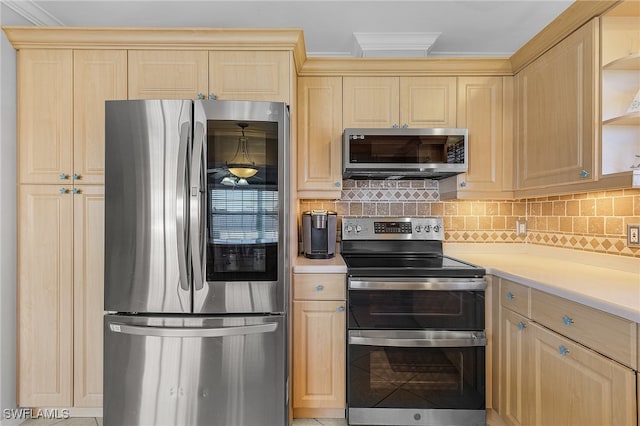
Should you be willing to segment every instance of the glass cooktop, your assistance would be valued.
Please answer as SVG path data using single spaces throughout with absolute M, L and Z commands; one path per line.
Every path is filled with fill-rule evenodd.
M 372 256 L 343 255 L 350 276 L 413 276 L 436 277 L 480 277 L 485 275 L 485 269 L 447 256 Z

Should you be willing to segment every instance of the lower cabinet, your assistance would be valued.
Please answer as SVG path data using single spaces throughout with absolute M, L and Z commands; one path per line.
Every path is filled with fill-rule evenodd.
M 636 371 L 585 346 L 580 334 L 572 340 L 559 333 L 563 330 L 553 330 L 539 324 L 534 311 L 530 314 L 528 308 L 534 304 L 538 291 L 531 293 L 527 287 L 505 280 L 501 280 L 500 331 L 501 358 L 500 367 L 501 398 L 499 414 L 507 425 L 534 425 L 538 426 L 559 425 L 592 426 L 611 425 L 633 426 L 637 424 Z M 547 298 L 557 299 L 557 304 L 570 308 L 573 303 L 561 298 L 545 294 Z M 575 312 L 567 311 L 565 316 L 573 318 Z
M 294 274 L 293 292 L 294 296 L 292 325 L 293 331 L 293 415 L 297 418 L 345 418 L 346 392 L 345 370 L 346 364 L 346 330 L 345 274 Z

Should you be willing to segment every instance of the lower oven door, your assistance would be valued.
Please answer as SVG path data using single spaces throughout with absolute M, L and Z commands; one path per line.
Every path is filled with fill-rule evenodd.
M 349 425 L 486 425 L 485 388 L 485 355 L 486 337 L 484 331 L 366 330 L 350 330 L 348 338 L 348 413 Z

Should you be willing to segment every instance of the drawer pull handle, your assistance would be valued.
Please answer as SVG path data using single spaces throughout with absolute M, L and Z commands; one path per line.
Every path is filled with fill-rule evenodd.
M 323 285 L 318 285 L 315 287 L 317 292 L 322 291 L 323 291 L 324 287 Z
M 340 306 L 337 308 L 337 312 L 344 312 L 345 310 L 344 306 Z
M 506 299 L 510 301 L 514 299 L 515 296 L 510 292 L 509 291 L 506 295 Z
M 521 331 L 525 329 L 526 327 L 526 326 L 521 320 L 517 325 L 518 329 Z
M 568 349 L 562 345 L 559 348 L 559 353 L 563 356 L 567 356 L 569 353 L 570 352 L 569 349 Z
M 565 315 L 562 319 L 564 324 L 568 326 L 569 326 L 574 323 L 573 319 Z

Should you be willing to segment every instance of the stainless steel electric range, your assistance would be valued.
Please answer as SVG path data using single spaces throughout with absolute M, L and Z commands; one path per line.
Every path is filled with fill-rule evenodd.
M 442 245 L 444 234 L 442 217 L 405 217 L 399 218 L 343 217 L 341 251 L 348 268 L 348 350 L 347 383 L 348 421 L 350 425 L 486 425 L 485 390 L 485 269 L 444 255 Z

